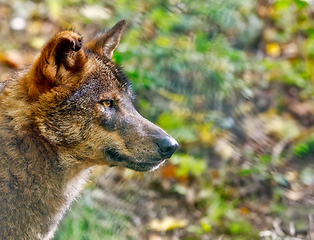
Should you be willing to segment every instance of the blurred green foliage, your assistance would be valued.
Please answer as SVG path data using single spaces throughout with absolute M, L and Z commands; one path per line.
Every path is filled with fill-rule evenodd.
M 132 231 L 126 231 L 128 228 L 128 223 L 129 219 L 121 213 L 119 213 L 113 209 L 109 208 L 105 208 L 100 204 L 96 204 L 94 200 L 92 199 L 93 193 L 92 191 L 88 189 L 85 194 L 80 200 L 77 204 L 74 204 L 66 218 L 66 224 L 62 224 L 59 229 L 55 235 L 54 240 L 83 240 L 88 239 L 92 240 L 97 239 L 108 239 L 117 240 L 121 239 L 120 235 L 125 239 L 136 239 L 137 237 L 136 232 Z
M 314 136 L 312 135 L 304 139 L 300 142 L 295 144 L 293 151 L 294 151 L 294 154 L 300 157 L 309 157 L 313 156 L 314 152 Z

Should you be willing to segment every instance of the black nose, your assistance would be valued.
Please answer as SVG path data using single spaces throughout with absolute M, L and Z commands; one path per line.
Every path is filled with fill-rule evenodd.
M 170 158 L 175 151 L 178 147 L 179 146 L 176 140 L 171 137 L 167 137 L 163 139 L 162 139 L 157 142 L 157 145 L 159 150 L 159 154 L 164 158 Z

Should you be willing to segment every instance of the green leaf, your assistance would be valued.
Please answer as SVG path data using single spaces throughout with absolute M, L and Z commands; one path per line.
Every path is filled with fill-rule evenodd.
M 187 176 L 190 174 L 195 175 L 193 176 L 198 176 L 206 171 L 207 167 L 207 165 L 204 159 L 199 159 L 189 155 L 179 154 L 181 155 L 176 154 L 178 155 L 173 156 L 170 160 L 172 163 L 178 165 L 178 167 L 176 171 L 176 175 L 179 176 Z
M 300 0 L 295 0 L 295 3 L 299 10 L 300 10 L 308 6 L 308 3 L 306 1 Z
M 290 0 L 279 0 L 274 3 L 274 8 L 278 10 L 284 10 L 290 6 L 291 2 Z

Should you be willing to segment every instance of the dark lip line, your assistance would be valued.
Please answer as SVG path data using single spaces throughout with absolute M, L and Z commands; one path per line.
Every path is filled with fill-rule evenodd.
M 131 166 L 136 166 L 136 165 L 140 167 L 142 169 L 136 169 L 136 171 L 143 171 L 141 172 L 153 170 L 165 161 L 165 159 L 158 162 L 154 163 L 137 163 L 131 162 Z M 128 164 L 124 165 L 127 166 L 128 166 Z
M 120 160 L 115 161 L 117 160 L 112 160 L 111 156 L 110 159 L 111 161 L 109 162 L 114 164 L 116 163 L 118 164 L 123 163 L 127 165 L 129 164 L 134 165 L 132 164 L 137 165 L 142 165 L 140 166 L 144 165 L 143 166 L 147 165 L 156 166 L 160 164 L 161 163 L 167 159 L 160 160 L 155 162 L 137 162 L 129 160 L 130 161 L 126 160 L 118 161 Z
M 166 160 L 167 158 L 155 161 L 145 162 L 137 162 L 130 160 L 123 156 L 122 156 L 114 151 L 110 150 L 106 150 L 108 151 L 105 151 L 105 155 L 110 158 L 108 159 L 112 167 L 113 166 L 118 166 L 120 165 L 125 166 L 138 171 L 141 169 L 142 171 L 145 171 L 150 170 L 156 167 Z M 140 169 L 136 169 L 132 167 L 134 166 L 138 166 Z
M 111 162 L 110 166 L 112 167 L 117 166 L 121 166 L 140 172 L 145 172 L 154 170 L 157 167 L 163 163 L 166 159 L 165 159 L 155 163 L 137 163 L 132 161 L 130 162 L 125 161 L 119 162 Z M 138 167 L 133 167 L 136 166 Z

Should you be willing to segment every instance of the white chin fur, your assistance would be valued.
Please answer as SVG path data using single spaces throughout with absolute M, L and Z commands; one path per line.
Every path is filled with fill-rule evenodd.
M 152 172 L 156 170 L 167 161 L 165 160 L 164 159 L 161 163 L 151 169 L 150 172 Z

